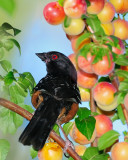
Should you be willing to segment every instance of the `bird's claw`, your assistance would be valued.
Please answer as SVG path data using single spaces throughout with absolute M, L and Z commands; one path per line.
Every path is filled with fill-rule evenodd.
M 73 144 L 70 140 L 66 140 L 64 149 L 63 150 L 65 157 L 69 158 L 71 156 L 67 155 L 67 151 L 68 147 L 70 147 L 74 149 L 74 145 Z

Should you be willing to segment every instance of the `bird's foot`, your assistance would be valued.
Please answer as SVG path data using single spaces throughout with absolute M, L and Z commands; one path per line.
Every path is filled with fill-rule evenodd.
M 65 156 L 65 157 L 69 158 L 70 157 L 68 153 L 67 152 L 68 147 L 70 147 L 74 149 L 74 146 L 72 142 L 68 139 L 66 139 L 65 144 L 65 148 L 64 146 L 63 152 Z

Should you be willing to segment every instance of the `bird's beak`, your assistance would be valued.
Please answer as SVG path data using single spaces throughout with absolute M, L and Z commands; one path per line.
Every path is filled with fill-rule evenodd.
M 46 61 L 47 57 L 46 58 L 46 53 L 36 53 L 36 54 L 42 61 Z

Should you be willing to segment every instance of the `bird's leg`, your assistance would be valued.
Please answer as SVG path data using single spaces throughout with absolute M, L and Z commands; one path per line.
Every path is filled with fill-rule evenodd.
M 63 151 L 65 156 L 69 158 L 70 157 L 66 155 L 68 147 L 70 146 L 71 147 L 74 149 L 74 147 L 73 143 L 69 140 L 62 127 L 59 122 L 59 120 L 56 121 L 56 122 L 59 127 L 61 130 L 64 136 L 66 141 L 64 142 L 66 143 L 64 148 Z

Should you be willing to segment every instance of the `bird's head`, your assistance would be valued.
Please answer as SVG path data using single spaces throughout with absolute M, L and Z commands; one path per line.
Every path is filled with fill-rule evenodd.
M 53 51 L 52 52 L 42 53 L 36 53 L 36 54 L 40 59 L 46 63 L 47 71 L 49 73 L 55 75 L 69 76 L 69 78 L 71 78 L 75 83 L 77 80 L 77 75 L 76 70 L 69 58 L 63 54 L 59 52 Z

